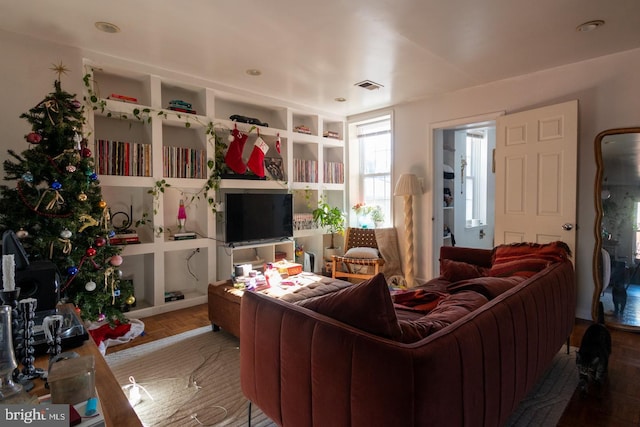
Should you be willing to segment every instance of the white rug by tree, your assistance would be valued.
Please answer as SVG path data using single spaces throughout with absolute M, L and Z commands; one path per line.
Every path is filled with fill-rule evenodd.
M 136 412 L 145 426 L 229 426 L 238 427 L 247 425 L 248 403 L 240 391 L 239 370 L 239 339 L 223 332 L 215 333 L 209 326 L 107 355 L 106 360 L 121 385 L 129 387 L 125 392 L 129 393 L 133 379 L 140 387 L 141 401 L 134 406 Z M 523 400 L 508 422 L 507 426 L 548 426 L 557 424 L 578 383 L 578 376 L 575 361 L 575 348 L 567 356 L 565 347 L 555 357 L 553 365 L 524 401 Z M 264 427 L 276 425 L 254 405 L 252 411 L 252 426 Z

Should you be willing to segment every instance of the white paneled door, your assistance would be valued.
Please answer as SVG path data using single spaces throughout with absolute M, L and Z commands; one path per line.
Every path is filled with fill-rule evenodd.
M 503 116 L 497 119 L 495 162 L 496 174 L 495 217 L 495 244 L 518 242 L 534 242 L 543 243 L 560 240 L 568 244 L 575 255 L 577 188 L 577 140 L 578 100 Z

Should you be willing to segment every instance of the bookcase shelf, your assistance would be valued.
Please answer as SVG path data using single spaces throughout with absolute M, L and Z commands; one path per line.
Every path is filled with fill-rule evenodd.
M 131 212 L 132 223 L 144 222 L 136 228 L 142 243 L 123 245 L 123 271 L 133 280 L 137 305 L 127 314 L 132 317 L 142 317 L 205 302 L 208 283 L 228 277 L 234 263 L 249 251 L 257 250 L 266 262 L 273 261 L 276 252 L 283 252 L 293 261 L 296 243 L 316 254 L 315 272 L 320 272 L 325 232 L 315 228 L 294 231 L 294 239 L 286 242 L 262 242 L 234 249 L 224 245 L 223 226 L 224 212 L 215 214 L 202 191 L 211 172 L 206 164 L 215 158 L 214 138 L 206 132 L 210 125 L 226 144 L 233 128 L 249 135 L 242 154 L 245 163 L 249 158 L 258 135 L 267 144 L 265 180 L 237 179 L 221 179 L 218 192 L 207 195 L 222 203 L 225 191 L 270 192 L 293 192 L 305 195 L 304 201 L 294 203 L 294 213 L 310 214 L 320 196 L 344 210 L 344 181 L 336 182 L 336 168 L 345 161 L 345 119 L 289 106 L 285 101 L 266 99 L 249 93 L 205 83 L 190 76 L 181 76 L 141 65 L 119 61 L 117 66 L 110 63 L 110 59 L 98 56 L 85 59 L 85 68 L 92 74 L 91 91 L 99 97 L 98 109 L 87 109 L 87 122 L 97 166 L 102 151 L 104 166 L 99 176 L 105 199 L 112 210 Z M 126 147 L 146 150 L 144 176 L 130 176 L 132 157 L 130 152 L 128 170 L 105 169 L 116 158 L 108 149 L 98 150 L 98 140 L 117 142 Z M 181 198 L 185 203 L 187 215 L 186 230 L 196 232 L 196 239 L 174 241 L 171 236 L 178 230 L 177 212 Z M 179 100 L 191 105 L 192 113 L 169 109 L 170 101 Z M 165 303 L 164 293 L 181 290 L 185 299 Z M 260 120 L 263 126 L 231 120 L 234 115 Z M 296 169 L 302 161 L 312 172 L 301 178 Z M 110 99 L 113 95 L 135 98 L 135 102 Z M 164 191 L 149 194 L 161 184 Z M 323 136 L 329 131 L 338 139 Z M 186 164 L 200 159 L 199 165 Z

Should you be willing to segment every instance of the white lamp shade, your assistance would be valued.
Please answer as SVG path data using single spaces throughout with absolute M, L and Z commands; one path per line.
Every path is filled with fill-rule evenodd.
M 402 174 L 397 181 L 394 193 L 395 196 L 414 195 L 421 194 L 422 190 L 419 180 L 415 174 Z

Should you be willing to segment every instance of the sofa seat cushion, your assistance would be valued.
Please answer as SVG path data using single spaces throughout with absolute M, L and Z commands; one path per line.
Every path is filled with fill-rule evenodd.
M 427 313 L 434 309 L 442 299 L 443 299 L 450 293 L 445 290 L 441 291 L 427 289 L 412 289 L 414 290 L 403 291 L 394 293 L 393 298 L 394 305 L 397 309 L 414 311 L 421 313 Z
M 472 291 L 466 290 L 447 296 L 430 312 L 424 316 L 416 320 L 400 320 L 399 323 L 402 333 L 401 338 L 402 343 L 412 343 L 420 340 L 446 327 L 487 303 L 488 299 L 482 294 Z
M 319 297 L 300 301 L 296 304 L 375 335 L 395 340 L 399 340 L 401 332 L 387 283 L 383 274 L 379 273 L 373 277 L 365 281 Z
M 524 281 L 525 277 L 516 275 L 515 276 L 505 277 L 481 277 L 473 279 L 460 281 L 450 284 L 447 288 L 450 293 L 457 293 L 463 291 L 474 291 L 483 295 L 490 300 L 494 298 Z

